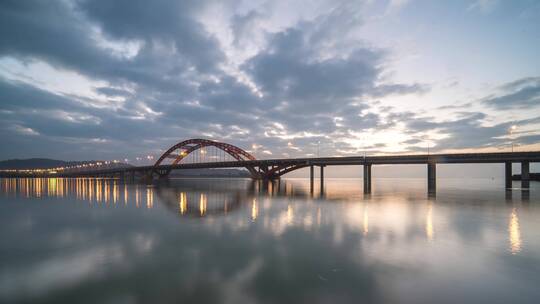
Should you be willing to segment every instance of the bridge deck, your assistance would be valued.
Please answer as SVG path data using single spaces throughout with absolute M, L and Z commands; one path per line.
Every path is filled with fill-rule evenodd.
M 362 156 L 342 157 L 293 158 L 289 159 L 273 159 L 217 162 L 195 163 L 191 163 L 171 165 L 161 165 L 156 169 L 188 169 L 219 168 L 258 167 L 267 166 L 267 167 L 288 165 L 321 166 L 350 165 L 362 165 L 415 164 L 426 164 L 430 163 L 445 164 L 488 163 L 523 162 L 540 162 L 540 152 L 502 152 L 498 153 L 471 153 L 451 154 L 407 155 Z M 64 172 L 60 172 L 56 174 L 26 174 L 16 173 L 6 174 L 6 172 L 0 173 L 3 176 L 48 176 L 69 177 L 124 173 L 139 172 L 146 172 L 155 168 L 152 166 L 137 166 L 139 167 L 120 168 Z

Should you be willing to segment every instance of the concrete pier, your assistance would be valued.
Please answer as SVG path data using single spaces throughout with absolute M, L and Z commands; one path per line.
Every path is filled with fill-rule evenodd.
M 364 171 L 363 169 L 364 190 L 365 195 L 366 194 L 371 193 L 371 164 L 365 164 L 363 167 Z
M 314 167 L 312 164 L 310 167 L 310 193 L 313 194 L 314 190 Z
M 324 167 L 326 166 L 321 165 L 320 168 L 320 190 L 321 194 L 324 193 Z
M 521 162 L 521 188 L 526 189 L 528 189 L 530 185 L 530 177 L 529 172 L 530 174 L 529 166 L 529 162 L 527 161 L 523 161 L 525 162 Z
M 505 188 L 507 189 L 511 189 L 512 187 L 512 162 L 505 162 Z
M 436 191 L 436 163 L 432 162 L 429 162 L 427 165 L 427 170 L 428 188 L 428 192 L 431 193 L 435 193 Z

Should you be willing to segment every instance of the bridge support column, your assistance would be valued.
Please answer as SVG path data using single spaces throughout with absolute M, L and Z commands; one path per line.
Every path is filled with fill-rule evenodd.
M 505 162 L 505 187 L 508 191 L 509 190 L 512 188 L 512 162 Z
M 324 192 L 324 167 L 322 164 L 320 167 L 320 193 L 323 194 Z
M 529 167 L 529 163 L 528 161 L 524 161 L 522 162 L 521 163 L 521 188 L 526 189 L 528 189 L 530 185 L 529 186 L 530 180 Z
M 314 190 L 314 167 L 312 164 L 310 167 L 310 193 L 313 194 Z
M 142 179 L 144 183 L 152 183 L 153 181 L 153 174 L 152 170 L 144 172 L 143 173 L 143 177 Z
M 366 194 L 371 193 L 371 164 L 364 164 L 363 167 L 363 177 L 364 187 L 363 185 L 364 193 Z
M 434 162 L 429 162 L 427 165 L 427 169 L 428 189 L 428 193 L 432 194 L 436 192 L 436 163 Z

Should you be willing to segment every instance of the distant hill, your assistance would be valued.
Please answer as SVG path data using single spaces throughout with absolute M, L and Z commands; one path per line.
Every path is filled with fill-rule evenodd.
M 33 158 L 29 159 L 15 159 L 0 161 L 0 169 L 44 169 L 75 165 L 93 162 L 95 161 L 83 161 L 85 162 L 54 160 L 55 159 L 37 158 Z

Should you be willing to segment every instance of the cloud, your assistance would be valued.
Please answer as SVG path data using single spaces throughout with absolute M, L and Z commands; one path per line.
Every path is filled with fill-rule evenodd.
M 409 0 L 390 0 L 388 3 L 388 5 L 386 13 L 388 14 L 393 13 L 398 11 L 405 6 L 411 1 Z
M 477 144 L 486 145 L 498 142 L 504 127 L 484 126 L 488 114 L 465 114 L 455 120 L 442 120 L 409 111 L 408 105 L 390 107 L 383 100 L 413 95 L 425 98 L 435 86 L 413 82 L 394 82 L 388 64 L 393 50 L 378 47 L 363 40 L 359 34 L 366 20 L 363 14 L 363 3 L 324 1 L 303 10 L 289 11 L 289 2 L 271 2 L 262 7 L 241 2 L 220 3 L 200 1 L 116 1 L 103 3 L 95 1 L 77 0 L 46 3 L 39 1 L 1 1 L 0 6 L 0 60 L 15 62 L 13 73 L 2 73 L 0 80 L 0 132 L 9 147 L 1 151 L 0 157 L 10 157 L 37 144 L 41 153 L 68 159 L 75 155 L 82 158 L 113 157 L 119 153 L 156 153 L 182 139 L 202 136 L 227 141 L 242 147 L 260 146 L 257 150 L 260 156 L 303 155 L 315 152 L 317 142 L 331 151 L 357 152 L 361 135 L 369 132 L 374 141 L 364 145 L 375 149 L 392 148 L 386 142 L 400 134 L 404 148 L 415 148 L 415 132 L 434 130 L 447 137 L 434 139 L 441 148 L 466 147 Z M 518 80 L 500 87 L 497 94 L 488 96 L 480 101 L 496 110 L 533 107 L 538 104 L 539 79 L 533 77 Z M 47 77 L 32 77 L 32 73 L 44 72 L 38 68 L 24 69 L 30 65 L 39 67 L 42 62 L 58 75 L 80 75 L 87 80 L 87 93 L 61 89 L 72 86 L 67 76 L 65 84 L 50 86 L 38 84 L 34 79 L 46 82 Z M 454 106 L 440 107 L 447 110 L 474 110 L 470 102 L 463 109 Z M 212 20 L 208 16 L 208 10 L 215 10 L 219 7 Z M 460 138 L 458 134 L 466 134 L 472 139 Z M 386 138 L 376 132 L 388 132 Z
M 461 104 L 457 104 L 441 106 L 436 109 L 443 110 L 461 110 L 470 108 L 473 104 L 472 102 L 466 102 L 468 103 Z
M 540 77 L 528 77 L 530 78 L 525 78 L 514 81 L 501 86 L 500 88 L 503 92 L 498 95 L 485 97 L 482 101 L 482 103 L 498 110 L 517 109 L 526 109 L 540 106 Z
M 390 95 L 422 94 L 424 94 L 430 90 L 430 85 L 424 84 L 414 83 L 416 84 L 386 84 L 375 86 L 371 95 L 374 97 L 378 98 Z
M 532 118 L 500 123 L 492 125 L 487 125 L 485 121 L 487 114 L 480 112 L 463 112 L 458 119 L 450 119 L 442 121 L 437 121 L 431 117 L 425 117 L 418 115 L 412 115 L 401 120 L 407 125 L 407 133 L 413 137 L 406 141 L 405 144 L 415 145 L 423 142 L 430 141 L 436 145 L 435 149 L 449 149 L 482 148 L 488 147 L 497 148 L 506 145 L 510 142 L 509 135 L 509 127 L 514 124 L 524 128 L 536 125 L 540 123 L 540 116 Z M 525 144 L 533 144 L 537 138 L 537 134 L 532 134 L 528 132 L 515 135 L 514 141 Z
M 216 40 L 206 32 L 202 24 L 195 19 L 199 10 L 204 6 L 202 1 L 185 1 L 163 0 L 149 2 L 142 0 L 122 0 L 103 3 L 95 1 L 78 1 L 78 8 L 92 21 L 97 23 L 106 35 L 118 40 L 143 40 L 146 46 L 155 45 L 166 48 L 171 48 L 175 55 L 185 60 L 188 66 L 192 66 L 203 72 L 210 72 L 216 69 L 224 57 Z
M 21 135 L 25 135 L 36 136 L 40 134 L 31 128 L 25 127 L 18 125 L 13 125 L 12 128 L 15 132 L 21 134 Z
M 499 1 L 497 0 L 475 0 L 474 2 L 470 4 L 467 8 L 467 10 L 472 11 L 477 10 L 483 13 L 488 13 L 494 10 L 498 5 Z
M 95 90 L 97 93 L 110 97 L 122 97 L 129 96 L 132 94 L 131 93 L 123 89 L 116 88 L 112 87 L 96 87 Z

